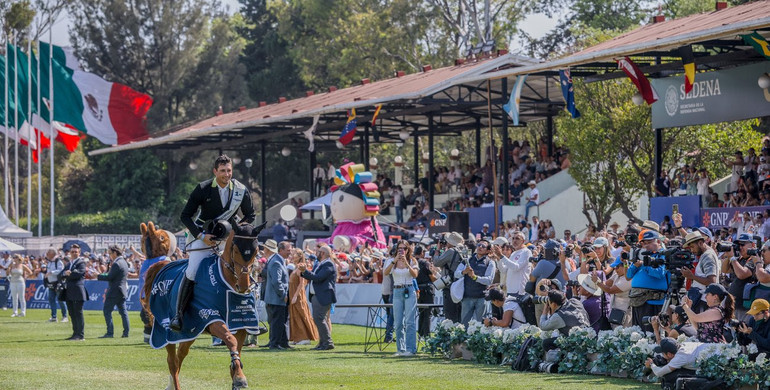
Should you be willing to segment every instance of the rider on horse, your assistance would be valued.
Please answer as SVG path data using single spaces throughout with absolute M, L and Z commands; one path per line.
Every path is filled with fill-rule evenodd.
M 191 194 L 181 214 L 181 220 L 188 230 L 191 237 L 196 238 L 186 246 L 189 254 L 189 263 L 180 290 L 179 298 L 176 304 L 176 314 L 169 325 L 171 329 L 177 331 L 182 329 L 182 313 L 192 297 L 194 286 L 194 279 L 199 265 L 203 259 L 212 254 L 212 248 L 216 252 L 218 244 L 212 234 L 203 231 L 204 222 L 213 220 L 227 221 L 233 226 L 252 223 L 256 216 L 252 203 L 251 196 L 246 186 L 232 178 L 232 161 L 227 155 L 221 155 L 215 160 L 213 172 L 215 177 L 200 183 L 195 188 Z M 244 217 L 238 221 L 237 214 L 240 209 Z

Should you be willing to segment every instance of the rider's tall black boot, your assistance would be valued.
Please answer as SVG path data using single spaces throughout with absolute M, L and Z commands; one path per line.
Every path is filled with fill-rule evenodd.
M 176 309 L 176 313 L 174 317 L 170 322 L 169 327 L 172 331 L 178 332 L 182 330 L 182 321 L 183 313 L 192 298 L 195 283 L 186 277 L 183 277 L 181 287 L 180 285 Z

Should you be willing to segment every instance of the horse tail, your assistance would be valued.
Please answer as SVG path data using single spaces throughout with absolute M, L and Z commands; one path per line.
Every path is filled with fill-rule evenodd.
M 158 273 L 162 270 L 164 266 L 171 262 L 169 260 L 163 260 L 150 266 L 146 273 L 144 281 L 143 292 L 143 297 L 140 299 L 142 307 L 147 314 L 149 320 L 149 324 L 154 324 L 154 317 L 150 309 L 149 302 L 150 297 L 153 283 Z

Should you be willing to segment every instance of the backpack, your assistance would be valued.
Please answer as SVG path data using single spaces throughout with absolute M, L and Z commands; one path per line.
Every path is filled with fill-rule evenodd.
M 528 356 L 528 350 L 534 345 L 536 341 L 534 337 L 528 337 L 523 344 L 518 353 L 516 357 L 512 362 L 511 369 L 515 371 L 526 371 L 530 369 L 530 364 Z

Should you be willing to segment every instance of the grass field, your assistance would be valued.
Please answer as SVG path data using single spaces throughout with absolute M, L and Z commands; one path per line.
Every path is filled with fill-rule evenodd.
M 336 348 L 332 351 L 310 351 L 311 346 L 299 346 L 293 351 L 271 351 L 261 348 L 245 348 L 243 355 L 244 368 L 251 388 L 276 389 L 338 389 L 343 388 L 366 389 L 554 389 L 654 389 L 660 387 L 634 381 L 593 376 L 545 375 L 530 373 L 515 373 L 506 367 L 485 366 L 463 361 L 449 361 L 424 355 L 411 358 L 392 357 L 395 350 L 392 345 L 383 352 L 363 354 L 364 329 L 356 326 L 334 325 L 333 332 Z M 86 311 L 85 342 L 64 341 L 71 335 L 71 325 L 67 323 L 48 323 L 49 310 L 29 310 L 26 318 L 10 318 L 11 311 L 0 311 L 0 354 L 2 361 L 0 372 L 0 389 L 163 389 L 167 385 L 168 376 L 164 349 L 154 350 L 143 343 L 138 313 L 130 312 L 132 330 L 129 338 L 97 339 L 106 330 L 101 312 Z M 181 375 L 182 386 L 186 389 L 230 389 L 230 380 L 228 374 L 229 355 L 223 347 L 210 347 L 210 336 L 201 336 L 184 363 Z M 116 335 L 121 333 L 120 319 L 115 313 Z

